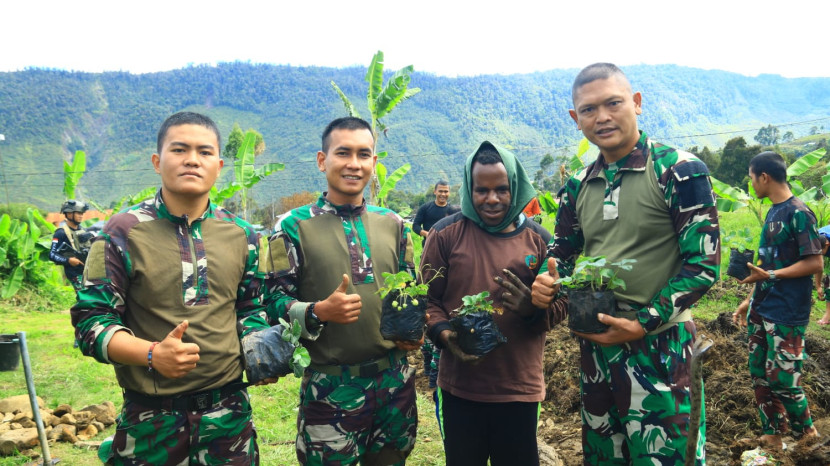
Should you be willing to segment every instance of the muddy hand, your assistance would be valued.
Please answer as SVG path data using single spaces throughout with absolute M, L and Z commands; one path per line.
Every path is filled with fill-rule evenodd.
M 154 348 L 152 352 L 152 366 L 158 373 L 167 378 L 181 378 L 195 368 L 200 358 L 199 354 L 200 350 L 199 346 L 194 343 L 185 343 L 181 340 L 190 324 L 185 320 L 177 326 L 159 343 Z
M 531 291 L 517 276 L 507 269 L 503 269 L 502 271 L 507 279 L 498 276 L 493 279 L 506 290 L 502 295 L 502 302 L 504 309 L 510 311 L 518 313 L 521 317 L 529 317 L 533 315 L 537 308 L 532 304 Z
M 457 342 L 457 333 L 450 330 L 445 330 L 440 333 L 439 337 L 442 341 L 445 348 L 449 349 L 453 354 L 457 358 L 462 362 L 466 363 L 475 364 L 482 360 L 481 356 L 472 355 L 465 352 L 461 349 Z
M 558 273 L 556 261 L 553 257 L 547 259 L 548 269 L 547 273 L 542 273 L 536 276 L 531 288 L 531 293 L 532 303 L 535 307 L 545 309 L 550 305 L 559 289 L 559 284 L 555 282 L 560 278 Z

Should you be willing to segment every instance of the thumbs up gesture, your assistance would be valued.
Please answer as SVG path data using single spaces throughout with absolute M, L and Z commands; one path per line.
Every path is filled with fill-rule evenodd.
M 552 257 L 547 259 L 548 271 L 545 273 L 541 273 L 536 277 L 532 286 L 531 297 L 533 305 L 540 308 L 548 308 L 560 286 L 556 281 L 560 278 L 557 268 L 556 260 Z
M 357 321 L 362 307 L 361 297 L 357 294 L 347 294 L 348 289 L 350 282 L 349 275 L 343 273 L 342 281 L 329 297 L 315 305 L 314 312 L 322 322 L 334 322 L 340 324 L 349 324 Z
M 189 325 L 188 321 L 184 320 L 178 325 L 159 343 L 152 349 L 152 366 L 158 373 L 167 378 L 181 378 L 194 369 L 200 358 L 199 354 L 200 350 L 199 346 L 194 343 L 184 343 L 182 339 Z

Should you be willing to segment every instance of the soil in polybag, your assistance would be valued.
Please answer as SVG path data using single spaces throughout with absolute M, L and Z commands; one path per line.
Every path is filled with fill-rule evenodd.
M 290 363 L 295 349 L 293 344 L 282 338 L 283 326 L 278 325 L 265 330 L 250 334 L 243 339 L 243 348 L 246 364 L 246 374 L 248 382 L 255 383 L 267 378 L 274 378 L 283 376 L 293 373 Z
M 573 290 L 568 291 L 568 327 L 573 330 L 585 333 L 604 333 L 609 327 L 597 319 L 597 314 L 600 313 L 615 316 L 616 304 L 613 291 Z
M 742 280 L 750 275 L 750 270 L 746 263 L 753 263 L 754 257 L 754 250 L 745 250 L 744 252 L 740 252 L 736 249 L 730 249 L 730 256 L 729 263 L 726 274 L 740 280 Z
M 450 320 L 453 329 L 457 334 L 457 342 L 460 348 L 466 353 L 471 355 L 482 356 L 487 354 L 498 346 L 507 342 L 507 338 L 501 333 L 492 317 L 492 313 L 481 311 L 470 314 L 455 317 Z
M 421 296 L 416 299 L 417 305 L 413 304 L 411 299 L 405 298 L 403 305 L 397 308 L 392 306 L 393 300 L 396 300 L 399 294 L 397 291 L 390 291 L 382 301 L 382 312 L 380 326 L 380 331 L 383 338 L 387 340 L 398 341 L 420 341 L 423 335 L 426 319 L 426 296 Z

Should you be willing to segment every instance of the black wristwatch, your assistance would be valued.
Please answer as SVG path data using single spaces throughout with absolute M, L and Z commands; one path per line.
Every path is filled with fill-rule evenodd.
M 318 328 L 325 327 L 327 323 L 320 320 L 318 316 L 314 312 L 314 308 L 317 302 L 312 302 L 308 307 L 306 313 L 307 321 L 312 324 L 313 328 L 317 329 Z

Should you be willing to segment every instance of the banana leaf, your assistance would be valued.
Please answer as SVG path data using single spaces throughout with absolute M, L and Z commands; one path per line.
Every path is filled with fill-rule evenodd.
M 788 178 L 798 176 L 804 173 L 815 165 L 826 154 L 826 150 L 823 148 L 819 148 L 801 157 L 791 164 L 787 169 L 787 174 Z

